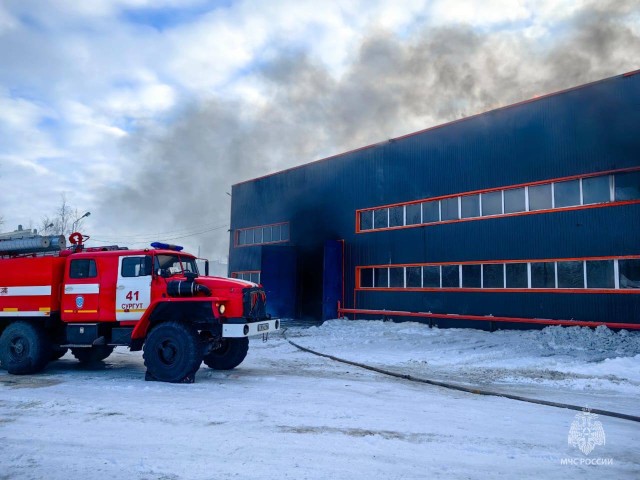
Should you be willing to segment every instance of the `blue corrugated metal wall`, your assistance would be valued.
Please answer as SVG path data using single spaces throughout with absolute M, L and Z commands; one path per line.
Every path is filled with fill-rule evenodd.
M 497 218 L 356 234 L 356 209 L 557 178 L 640 166 L 640 74 L 616 77 L 526 103 L 515 105 L 255 180 L 233 186 L 231 228 L 230 271 L 261 270 L 261 246 L 234 247 L 233 236 L 235 229 L 290 221 L 290 240 L 282 245 L 294 245 L 298 252 L 298 316 L 320 316 L 322 301 L 322 256 L 325 240 L 345 239 L 345 307 L 486 315 L 630 322 L 639 322 L 640 295 L 569 293 L 359 291 L 354 295 L 356 266 L 388 264 L 640 255 L 640 204 Z

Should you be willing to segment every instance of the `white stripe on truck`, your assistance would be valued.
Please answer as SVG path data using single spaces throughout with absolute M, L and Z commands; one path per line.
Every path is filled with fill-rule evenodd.
M 69 294 L 98 294 L 100 290 L 100 284 L 66 284 L 64 289 L 64 293 Z
M 9 296 L 46 296 L 51 295 L 51 285 L 46 285 L 44 286 L 24 286 L 4 287 L 0 286 L 0 297 Z

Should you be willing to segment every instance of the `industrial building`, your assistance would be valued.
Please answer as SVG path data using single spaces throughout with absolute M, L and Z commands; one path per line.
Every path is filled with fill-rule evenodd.
M 542 324 L 595 325 L 599 321 L 614 327 L 640 328 L 640 70 L 483 113 L 234 185 L 232 191 L 229 275 L 262 283 L 267 291 L 270 313 L 283 317 L 324 319 L 344 315 L 360 318 L 412 319 L 442 326 L 468 326 L 478 328 L 528 328 Z

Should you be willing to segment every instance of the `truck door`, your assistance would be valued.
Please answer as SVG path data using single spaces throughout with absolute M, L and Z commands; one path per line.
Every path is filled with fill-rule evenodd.
M 73 259 L 68 263 L 62 297 L 62 318 L 66 321 L 95 321 L 98 317 L 100 290 L 100 280 L 97 268 L 96 260 L 91 258 L 84 258 L 80 259 Z
M 139 320 L 145 311 L 149 306 L 150 302 L 152 263 L 152 257 L 149 255 L 120 256 L 116 293 L 116 321 L 124 321 Z

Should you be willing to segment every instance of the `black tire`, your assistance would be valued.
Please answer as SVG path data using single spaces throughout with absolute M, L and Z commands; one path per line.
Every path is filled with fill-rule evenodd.
M 51 343 L 47 337 L 46 331 L 42 327 L 26 322 L 20 321 L 11 324 L 7 326 L 0 337 L 0 362 L 7 371 L 12 374 L 31 374 L 41 371 L 47 364 L 51 357 Z
M 220 370 L 230 370 L 241 364 L 247 355 L 249 346 L 249 341 L 247 337 L 240 338 L 228 338 L 222 339 L 222 346 L 208 354 L 203 358 L 206 365 L 213 369 Z
M 165 322 L 157 325 L 151 330 L 146 339 L 143 348 L 143 356 L 145 365 L 147 369 L 147 378 L 160 381 L 175 383 L 193 381 L 193 377 L 202 362 L 203 351 L 201 342 L 195 329 L 189 325 L 179 322 Z
M 71 352 L 74 357 L 79 361 L 86 364 L 95 363 L 99 362 L 105 359 L 113 352 L 114 348 L 113 346 L 99 345 L 88 348 L 71 348 Z
M 67 353 L 68 349 L 68 348 L 57 347 L 53 347 L 51 357 L 51 361 L 53 361 L 57 360 L 61 358 Z

